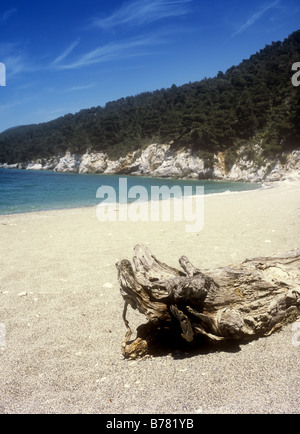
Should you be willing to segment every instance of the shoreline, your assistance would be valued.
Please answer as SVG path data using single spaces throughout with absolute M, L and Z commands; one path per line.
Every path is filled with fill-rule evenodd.
M 181 255 L 187 256 L 192 264 L 204 271 L 241 262 L 247 258 L 284 254 L 299 247 L 300 221 L 300 181 L 279 183 L 270 188 L 246 191 L 241 194 L 214 194 L 205 196 L 204 227 L 200 233 L 187 233 L 184 222 L 98 222 L 94 207 L 45 211 L 0 216 L 0 323 L 6 328 L 6 343 L 0 349 L 0 414 L 74 414 L 85 413 L 124 414 L 297 413 L 300 406 L 299 377 L 299 348 L 292 344 L 295 332 L 289 324 L 281 331 L 265 338 L 231 348 L 204 347 L 191 354 L 180 351 L 137 362 L 124 361 L 121 354 L 121 344 L 126 331 L 122 318 L 124 304 L 120 293 L 115 262 L 128 258 L 132 263 L 133 249 L 136 244 L 144 244 L 162 261 L 179 269 L 178 260 Z M 133 331 L 144 322 L 144 317 L 129 308 L 127 318 Z
M 195 180 L 179 178 L 178 177 L 177 181 L 186 181 L 205 182 L 203 183 L 210 182 L 222 184 L 228 183 L 231 184 L 249 184 L 253 185 L 253 188 L 242 190 L 233 190 L 235 191 L 228 190 L 220 192 L 208 193 L 204 193 L 205 197 L 211 196 L 221 195 L 225 194 L 249 192 L 273 187 L 273 185 L 268 185 L 267 187 L 264 183 L 256 182 L 233 181 L 215 180 Z M 92 208 L 97 207 L 101 204 L 94 205 L 72 206 L 54 208 L 49 208 L 37 210 L 27 211 L 18 211 L 7 213 L 0 213 L 0 217 L 3 216 L 15 215 L 26 214 L 30 214 L 38 212 L 56 211 L 81 208 Z M 175 178 L 160 178 L 156 177 L 152 179 L 157 179 L 171 181 L 175 180 Z M 99 174 L 99 176 L 117 176 L 115 175 L 105 175 Z M 123 206 L 117 201 L 115 206 Z M 172 197 L 167 199 L 176 200 L 176 198 Z M 275 182 L 271 182 L 267 184 L 278 184 Z M 121 175 L 120 177 L 129 177 L 126 175 Z M 142 178 L 150 179 L 153 177 L 146 177 L 148 176 Z M 194 199 L 198 195 L 193 194 Z M 286 181 L 279 181 L 279 184 L 284 182 Z M 129 204 L 136 201 L 134 200 L 128 203 Z M 151 197 L 148 203 L 152 202 Z M 162 198 L 158 201 L 163 201 L 164 199 Z M 137 178 L 140 176 L 131 176 Z M 16 169 L 19 170 L 26 170 L 24 169 Z M 41 173 L 46 172 L 44 171 L 40 171 Z M 32 172 L 38 172 L 33 170 L 32 170 Z M 205 190 L 205 183 L 204 185 L 204 192 Z M 5 169 L 8 170 L 14 170 L 12 169 Z M 80 175 L 86 175 L 85 173 Z M 201 187 L 201 185 L 198 186 Z M 140 200 L 140 198 L 137 199 Z
M 153 176 L 149 174 L 141 175 L 143 174 L 110 173 L 82 172 L 62 171 L 58 171 L 42 169 L 39 170 L 35 169 L 28 169 L 13 167 L 5 167 L 0 165 L 0 170 L 6 170 L 10 171 L 14 170 L 35 173 L 47 173 L 71 175 L 80 175 L 87 176 L 91 175 L 95 176 L 112 177 L 117 176 L 121 177 L 136 178 L 156 179 L 165 180 L 171 180 L 199 182 L 231 183 L 235 184 L 242 183 L 250 185 L 254 185 L 273 184 L 280 183 L 290 180 L 287 178 L 280 180 L 263 180 L 235 179 L 227 178 L 223 179 L 217 178 L 209 178 L 199 179 L 187 177 L 183 177 L 157 176 Z M 291 174 L 293 182 L 294 181 L 300 180 L 300 176 L 297 176 L 297 178 L 293 178 L 293 174 L 287 173 L 286 175 L 289 177 Z

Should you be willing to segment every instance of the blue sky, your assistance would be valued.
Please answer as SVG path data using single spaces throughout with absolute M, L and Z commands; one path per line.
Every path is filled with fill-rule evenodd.
M 0 2 L 0 61 L 6 65 L 6 86 L 0 86 L 0 131 L 18 125 L 45 122 L 68 113 L 75 113 L 82 109 L 102 105 L 118 98 L 195 81 L 214 76 L 220 71 L 225 72 L 231 65 L 236 65 L 273 41 L 282 40 L 300 27 L 300 0 L 254 0 L 250 2 L 238 0 L 118 0 L 103 1 L 99 0 L 11 0 Z

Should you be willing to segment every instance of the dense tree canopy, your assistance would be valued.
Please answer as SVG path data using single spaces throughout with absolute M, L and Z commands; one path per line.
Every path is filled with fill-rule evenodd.
M 104 107 L 95 107 L 81 111 L 73 115 L 69 114 L 47 123 L 17 127 L 7 130 L 0 135 L 0 162 L 13 163 L 48 157 L 65 153 L 67 149 L 78 154 L 84 153 L 88 149 L 107 152 L 112 158 L 120 156 L 154 142 L 159 143 L 173 142 L 175 146 L 184 144 L 193 146 L 195 151 L 207 157 L 218 151 L 225 151 L 230 157 L 241 144 L 245 144 L 251 153 L 251 144 L 260 142 L 266 155 L 275 154 L 300 146 L 300 88 L 292 85 L 292 65 L 296 62 L 300 62 L 300 29 L 282 42 L 274 42 L 237 66 L 232 67 L 224 73 L 220 71 L 215 78 L 206 79 L 178 87 L 174 84 L 171 88 L 148 92 L 107 103 Z

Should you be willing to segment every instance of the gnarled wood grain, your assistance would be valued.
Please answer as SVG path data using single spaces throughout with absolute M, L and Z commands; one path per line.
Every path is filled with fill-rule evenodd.
M 296 320 L 300 315 L 300 249 L 281 256 L 247 259 L 241 264 L 204 272 L 193 266 L 184 255 L 179 260 L 182 270 L 178 270 L 167 265 L 156 259 L 146 247 L 138 245 L 134 248 L 135 254 L 133 260 L 134 268 L 128 260 L 123 260 L 116 264 L 121 294 L 125 302 L 123 317 L 127 330 L 123 346 L 123 355 L 127 358 L 137 358 L 145 356 L 149 351 L 149 345 L 160 330 L 167 329 L 188 342 L 192 342 L 198 334 L 203 335 L 213 341 L 236 340 L 247 340 L 262 336 L 267 336 L 287 323 Z M 128 304 L 148 318 L 148 326 L 139 328 L 135 341 L 130 341 L 132 334 L 126 315 Z

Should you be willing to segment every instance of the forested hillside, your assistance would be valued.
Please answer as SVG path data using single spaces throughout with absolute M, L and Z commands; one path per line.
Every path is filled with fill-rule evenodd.
M 228 162 L 233 159 L 237 148 L 244 144 L 250 154 L 253 144 L 260 142 L 266 155 L 277 154 L 300 146 L 300 87 L 292 86 L 292 64 L 300 61 L 300 29 L 282 42 L 274 42 L 238 65 L 232 67 L 224 73 L 220 71 L 215 78 L 203 80 L 178 87 L 174 85 L 171 88 L 148 92 L 107 103 L 104 107 L 95 107 L 62 117 L 47 123 L 18 127 L 6 131 L 0 134 L 0 163 L 10 163 L 21 162 L 65 153 L 67 149 L 75 153 L 83 153 L 88 149 L 107 152 L 110 157 L 118 157 L 151 143 L 166 143 L 172 141 L 174 147 L 182 144 L 193 146 L 196 152 L 206 158 L 219 151 L 224 151 Z

